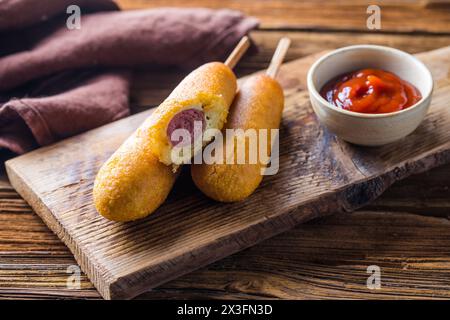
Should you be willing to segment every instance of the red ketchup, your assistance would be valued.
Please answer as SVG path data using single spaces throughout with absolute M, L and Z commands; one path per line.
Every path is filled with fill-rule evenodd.
M 322 89 L 320 93 L 322 97 L 335 106 L 343 109 L 356 112 L 376 114 L 393 112 L 405 109 L 413 105 L 422 98 L 421 94 L 418 89 L 408 82 L 389 72 L 377 69 L 363 69 L 338 76 L 328 82 Z

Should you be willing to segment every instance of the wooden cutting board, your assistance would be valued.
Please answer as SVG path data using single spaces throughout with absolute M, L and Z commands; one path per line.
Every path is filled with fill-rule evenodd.
M 232 204 L 221 204 L 208 199 L 197 190 L 190 179 L 189 168 L 185 169 L 165 204 L 152 215 L 144 220 L 128 223 L 113 223 L 99 216 L 92 203 L 92 190 L 94 178 L 100 166 L 124 140 L 152 111 L 147 111 L 7 161 L 6 166 L 11 183 L 48 225 L 72 251 L 77 261 L 105 299 L 131 298 L 151 288 L 269 238 L 307 220 L 328 214 L 355 210 L 379 196 L 392 183 L 414 173 L 418 173 L 450 161 L 450 46 L 439 50 L 417 55 L 432 71 L 436 84 L 430 111 L 422 125 L 412 134 L 401 141 L 384 147 L 372 148 L 357 147 L 341 141 L 321 127 L 311 109 L 305 83 L 306 73 L 310 65 L 319 55 L 311 56 L 285 64 L 280 73 L 280 81 L 285 89 L 286 103 L 280 135 L 280 172 L 274 176 L 267 176 L 255 194 L 243 202 Z

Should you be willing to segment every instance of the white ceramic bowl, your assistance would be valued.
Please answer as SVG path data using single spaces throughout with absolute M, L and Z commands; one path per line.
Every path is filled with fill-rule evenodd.
M 313 64 L 307 75 L 307 84 L 312 106 L 321 123 L 331 131 L 344 140 L 355 144 L 369 146 L 378 146 L 393 142 L 406 136 L 417 128 L 425 116 L 430 104 L 433 87 L 433 80 L 430 72 L 423 63 L 408 53 L 388 47 L 372 45 L 355 45 L 336 50 L 322 57 Z M 422 99 L 414 105 L 403 110 L 384 114 L 367 114 L 350 111 L 339 108 L 326 101 L 319 93 L 322 87 L 331 79 L 342 74 L 364 68 L 374 68 L 389 71 L 412 84 L 421 92 Z

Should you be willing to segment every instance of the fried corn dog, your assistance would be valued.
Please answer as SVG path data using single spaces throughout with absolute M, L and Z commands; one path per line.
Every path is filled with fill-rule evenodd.
M 230 67 L 220 62 L 212 62 L 199 67 L 186 77 L 173 91 L 169 96 L 119 148 L 106 162 L 101 168 L 94 182 L 93 195 L 95 207 L 99 213 L 108 219 L 115 221 L 130 221 L 145 217 L 154 211 L 163 203 L 170 191 L 178 175 L 174 169 L 176 164 L 171 159 L 172 148 L 177 147 L 176 141 L 171 140 L 171 133 L 177 129 L 185 129 L 191 134 L 192 122 L 199 120 L 203 125 L 203 130 L 210 127 L 221 129 L 226 119 L 228 111 L 236 92 L 237 87 L 236 78 Z M 237 54 L 241 56 L 248 46 L 248 38 L 245 45 Z M 232 64 L 236 63 L 235 57 Z
M 177 176 L 170 166 L 164 165 L 153 153 L 151 144 L 146 131 L 140 128 L 126 140 L 101 168 L 96 177 L 93 191 L 94 203 L 98 212 L 107 219 L 115 221 L 130 221 L 145 217 L 159 207 L 164 201 L 172 188 Z
M 270 129 L 278 129 L 281 120 L 284 103 L 284 96 L 282 88 L 274 78 L 280 65 L 290 41 L 286 39 L 281 41 L 273 60 L 268 70 L 268 75 L 259 75 L 251 77 L 244 82 L 240 88 L 230 109 L 230 113 L 223 134 L 224 138 L 222 149 L 224 159 L 223 163 L 205 164 L 192 164 L 191 169 L 192 179 L 198 188 L 206 195 L 215 200 L 223 202 L 233 202 L 243 200 L 252 194 L 262 181 L 265 165 L 259 160 L 253 164 L 226 163 L 226 158 L 225 150 L 229 149 L 234 151 L 236 160 L 236 139 L 226 139 L 225 129 L 256 129 L 259 133 L 259 129 L 266 129 L 270 134 Z M 269 133 L 267 146 L 270 154 L 271 138 Z M 246 143 L 246 159 L 248 159 L 248 147 Z
M 237 85 L 235 76 L 232 70 L 224 64 L 219 62 L 212 62 L 204 65 L 195 70 L 180 83 L 169 96 L 152 114 L 143 125 L 153 146 L 153 151 L 160 161 L 167 165 L 174 164 L 178 165 L 190 159 L 207 141 L 200 143 L 195 143 L 194 126 L 196 122 L 201 124 L 199 139 L 202 139 L 201 132 L 213 128 L 218 129 L 222 128 L 227 118 L 229 108 L 236 93 Z M 190 134 L 190 142 L 187 150 L 185 144 L 174 139 L 172 133 L 178 129 L 186 129 Z

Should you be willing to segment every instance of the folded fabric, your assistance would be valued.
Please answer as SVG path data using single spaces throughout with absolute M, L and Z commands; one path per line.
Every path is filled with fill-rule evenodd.
M 127 115 L 129 111 L 128 101 L 129 89 L 129 69 L 141 66 L 175 66 L 191 68 L 208 61 L 223 59 L 232 49 L 242 36 L 257 25 L 257 21 L 230 10 L 188 9 L 165 8 L 149 10 L 125 11 L 113 11 L 118 8 L 111 0 L 57 0 L 7 0 L 0 3 L 0 35 L 1 39 L 0 56 L 0 148 L 6 148 L 16 153 L 23 153 L 32 149 L 93 128 Z M 81 29 L 69 30 L 66 26 L 66 8 L 74 3 L 81 8 Z

